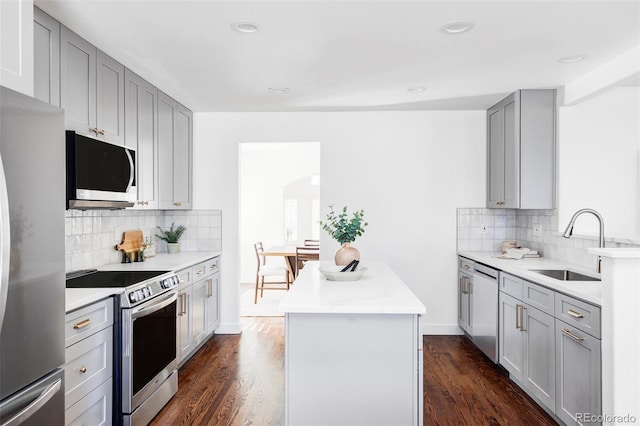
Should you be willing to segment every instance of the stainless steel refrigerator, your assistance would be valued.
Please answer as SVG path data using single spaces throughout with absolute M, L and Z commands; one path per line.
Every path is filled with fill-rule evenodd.
M 64 425 L 64 382 L 63 378 L 65 302 L 65 249 L 64 245 L 65 207 L 65 161 L 64 116 L 63 110 L 0 86 L 0 264 L 1 270 L 0 293 L 0 425 Z

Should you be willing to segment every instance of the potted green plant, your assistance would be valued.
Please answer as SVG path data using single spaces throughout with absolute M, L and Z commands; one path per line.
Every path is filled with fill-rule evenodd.
M 360 260 L 360 254 L 358 250 L 350 245 L 358 237 L 363 235 L 365 228 L 369 224 L 363 220 L 364 213 L 364 209 L 354 211 L 350 218 L 346 205 L 339 214 L 335 212 L 332 205 L 329 205 L 330 211 L 327 215 L 326 222 L 320 221 L 323 230 L 329 233 L 341 246 L 335 254 L 335 261 L 336 265 L 346 265 L 355 260 Z
M 167 253 L 176 253 L 180 251 L 179 240 L 186 230 L 186 229 L 182 224 L 174 228 L 174 223 L 172 223 L 169 230 L 164 230 L 158 226 L 160 233 L 155 236 L 161 240 L 166 241 L 167 245 Z

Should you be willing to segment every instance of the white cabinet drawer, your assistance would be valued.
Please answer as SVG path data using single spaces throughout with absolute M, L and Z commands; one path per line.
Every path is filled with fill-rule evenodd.
M 527 281 L 523 281 L 523 301 L 531 306 L 536 308 L 552 316 L 554 315 L 555 303 L 555 292 L 552 290 L 547 288 Z
M 95 389 L 75 404 L 66 410 L 65 415 L 65 426 L 79 426 L 83 425 L 100 426 L 110 426 L 112 423 L 112 379 L 110 378 Z
M 113 325 L 113 299 L 109 298 L 102 301 L 66 314 L 65 325 L 65 348 L 73 344 L 78 342 L 96 332 Z
M 459 269 L 465 272 L 470 274 L 473 273 L 474 266 L 474 262 L 468 259 L 459 256 L 458 261 L 458 265 Z
M 206 274 L 208 276 L 218 271 L 220 266 L 220 257 L 215 257 L 215 258 L 208 260 L 205 262 Z
M 65 409 L 70 407 L 103 382 L 112 376 L 113 366 L 112 358 L 113 346 L 113 328 L 109 327 L 67 348 L 65 352 Z
M 522 301 L 523 295 L 523 279 L 507 274 L 503 272 L 500 272 L 499 277 L 499 290 L 516 298 Z
M 206 262 L 202 262 L 193 266 L 193 275 L 194 281 L 197 281 L 202 278 L 206 276 Z
M 560 293 L 556 293 L 555 308 L 555 316 L 566 323 L 583 331 L 597 338 L 601 338 L 601 328 L 600 323 L 601 317 L 600 308 L 590 304 Z
M 178 277 L 179 281 L 179 285 L 191 283 L 193 278 L 193 272 L 191 267 L 180 270 L 175 273 Z

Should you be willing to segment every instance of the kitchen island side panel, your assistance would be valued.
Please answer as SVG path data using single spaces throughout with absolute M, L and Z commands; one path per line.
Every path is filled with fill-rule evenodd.
M 350 425 L 421 425 L 422 383 L 420 379 L 422 355 L 420 344 L 419 314 L 340 314 L 286 313 L 285 318 L 286 329 L 285 382 L 285 416 L 287 425 Z

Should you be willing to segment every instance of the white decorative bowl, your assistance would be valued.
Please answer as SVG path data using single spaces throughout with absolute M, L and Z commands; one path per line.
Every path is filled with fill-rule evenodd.
M 344 268 L 344 264 L 343 266 L 324 266 L 319 268 L 319 270 L 326 279 L 330 281 L 356 281 L 360 279 L 365 271 L 366 271 L 366 267 L 359 267 L 353 272 L 349 271 L 343 272 L 339 272 Z

